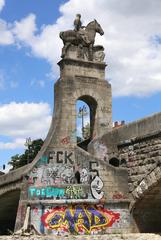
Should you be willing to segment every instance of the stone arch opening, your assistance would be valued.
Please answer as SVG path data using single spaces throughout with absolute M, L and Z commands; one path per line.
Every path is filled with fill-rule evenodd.
M 84 125 L 83 127 L 82 125 L 82 130 L 85 132 L 82 131 L 82 141 L 80 141 L 84 144 L 78 143 L 78 147 L 79 146 L 86 150 L 86 148 L 88 144 L 92 139 L 95 133 L 94 132 L 95 126 L 95 122 L 96 114 L 97 104 L 96 100 L 92 97 L 88 95 L 84 95 L 80 97 L 79 97 L 76 102 L 77 108 L 77 117 L 79 113 L 79 112 L 83 114 L 83 105 L 84 107 L 84 111 L 87 111 L 88 115 L 88 121 L 86 118 Z M 85 145 L 85 147 L 83 146 L 80 145 Z M 78 127 L 78 124 L 77 125 Z
M 115 167 L 119 167 L 120 166 L 120 162 L 119 159 L 118 159 L 114 157 L 109 160 L 109 164 Z
M 14 230 L 17 213 L 18 206 L 20 197 L 20 190 L 15 190 L 6 193 L 1 196 L 0 201 L 0 235 L 10 235 Z
M 133 208 L 133 216 L 137 227 L 140 233 L 161 233 L 161 207 L 160 209 L 161 203 L 161 183 L 159 180 L 157 184 L 153 187 L 150 187 L 147 191 L 142 197 L 143 198 L 139 199 Z

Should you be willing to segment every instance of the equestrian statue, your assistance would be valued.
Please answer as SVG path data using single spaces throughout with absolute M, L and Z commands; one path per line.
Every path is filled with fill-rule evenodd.
M 99 23 L 95 20 L 90 22 L 86 27 L 82 25 L 81 19 L 81 15 L 79 14 L 77 14 L 75 19 L 74 22 L 74 30 L 69 30 L 61 32 L 60 33 L 60 37 L 62 40 L 64 45 L 62 51 L 62 56 L 60 57 L 64 58 L 66 55 L 68 49 L 71 45 L 78 46 L 77 57 L 81 59 L 83 48 L 86 48 L 88 51 L 88 60 L 91 61 L 93 60 L 94 45 L 96 33 L 98 33 L 103 36 L 104 32 L 102 28 Z M 99 49 L 103 50 L 103 46 L 99 46 Z

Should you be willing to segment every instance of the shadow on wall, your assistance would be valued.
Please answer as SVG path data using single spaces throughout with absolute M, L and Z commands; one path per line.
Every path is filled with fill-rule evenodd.
M 18 206 L 20 195 L 20 190 L 13 190 L 15 191 L 8 192 L 0 197 L 0 235 L 9 235 L 14 232 L 14 230 L 16 218 Z
M 134 218 L 139 231 L 139 232 L 144 233 L 161 233 L 161 209 L 155 208 L 155 206 L 151 207 L 153 208 L 146 207 L 141 209 L 137 209 L 134 214 Z M 160 205 L 161 207 L 161 202 Z
M 135 205 L 133 211 L 133 216 L 139 231 L 139 232 L 144 233 L 161 233 L 161 181 L 157 181 L 157 182 L 154 186 L 149 188 L 142 197 Z

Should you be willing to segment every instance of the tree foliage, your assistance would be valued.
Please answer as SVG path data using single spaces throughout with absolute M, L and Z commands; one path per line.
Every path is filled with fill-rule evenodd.
M 90 138 L 90 123 L 87 123 L 83 129 L 83 138 L 86 139 Z
M 33 161 L 34 157 L 35 158 L 37 154 L 40 150 L 42 145 L 43 145 L 43 140 L 41 139 L 37 139 L 32 141 L 31 145 L 27 146 L 27 148 L 24 153 L 20 155 L 18 154 L 15 155 L 11 157 L 11 161 L 8 164 L 12 166 L 12 169 L 10 170 L 14 170 L 27 164 Z

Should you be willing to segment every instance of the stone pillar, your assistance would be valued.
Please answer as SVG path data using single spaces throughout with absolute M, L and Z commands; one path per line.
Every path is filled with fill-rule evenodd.
M 81 100 L 85 102 L 89 105 L 90 110 L 91 128 L 91 138 L 99 136 L 106 131 L 110 130 L 112 126 L 111 101 L 111 85 L 105 79 L 105 70 L 106 66 L 105 62 L 100 62 L 97 60 L 89 61 L 86 59 L 81 59 L 76 57 L 77 47 L 71 46 L 68 50 L 67 56 L 61 60 L 58 64 L 60 68 L 60 78 L 55 84 L 55 107 L 54 116 L 57 121 L 57 125 L 55 134 L 51 142 L 52 145 L 57 146 L 64 145 L 64 141 L 68 145 L 76 145 L 76 103 L 77 100 Z

